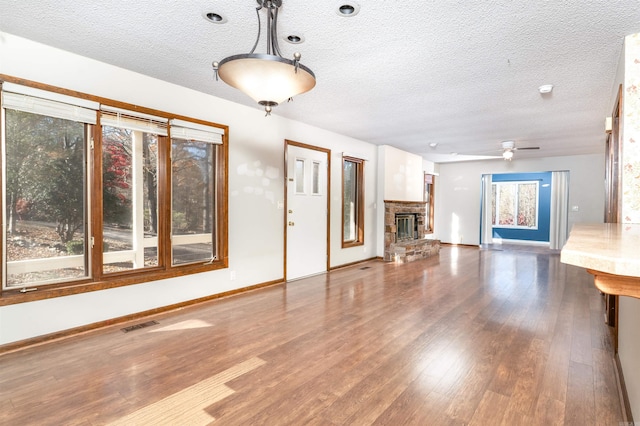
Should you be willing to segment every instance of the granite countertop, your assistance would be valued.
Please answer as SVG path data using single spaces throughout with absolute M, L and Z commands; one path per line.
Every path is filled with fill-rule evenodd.
M 561 262 L 608 274 L 635 277 L 640 277 L 640 224 L 584 224 L 580 223 L 574 225 L 570 233 L 569 239 L 561 251 Z

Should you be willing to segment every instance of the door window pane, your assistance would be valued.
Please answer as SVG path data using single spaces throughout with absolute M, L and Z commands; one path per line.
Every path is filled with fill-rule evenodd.
M 305 174 L 305 161 L 301 159 L 296 159 L 295 166 L 295 183 L 296 193 L 301 194 L 305 193 L 305 184 L 304 180 Z
M 215 241 L 215 198 L 214 194 L 215 182 L 215 165 L 216 145 L 207 142 L 191 141 L 180 139 L 172 139 L 172 148 L 172 264 L 176 265 L 197 262 L 209 261 L 216 258 Z
M 88 276 L 87 212 L 86 167 L 87 125 L 79 122 L 32 113 L 5 109 L 5 149 L 6 166 L 4 171 L 5 235 L 6 286 L 10 287 L 84 278 Z
M 320 175 L 320 163 L 316 162 L 313 162 L 312 181 L 312 194 L 315 195 L 319 195 L 320 193 L 320 181 L 319 183 Z

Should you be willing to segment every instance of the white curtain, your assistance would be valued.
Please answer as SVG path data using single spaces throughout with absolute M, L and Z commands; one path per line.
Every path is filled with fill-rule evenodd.
M 481 213 L 481 227 L 480 244 L 493 244 L 492 211 L 492 175 L 488 174 L 482 176 L 482 190 Z
M 551 193 L 550 218 L 550 233 L 549 237 L 550 249 L 557 250 L 562 249 L 568 237 L 568 206 L 569 184 L 569 171 L 554 171 L 552 174 Z

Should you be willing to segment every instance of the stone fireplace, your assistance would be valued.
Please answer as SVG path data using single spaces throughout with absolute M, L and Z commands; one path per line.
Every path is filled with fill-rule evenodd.
M 408 241 L 413 240 L 418 238 L 417 231 L 417 224 L 418 222 L 416 214 L 398 213 L 395 214 L 396 236 L 396 242 Z
M 425 228 L 426 208 L 426 202 L 389 201 L 385 200 L 384 231 L 385 246 L 384 261 L 408 262 L 438 254 L 440 247 L 440 241 L 426 238 Z

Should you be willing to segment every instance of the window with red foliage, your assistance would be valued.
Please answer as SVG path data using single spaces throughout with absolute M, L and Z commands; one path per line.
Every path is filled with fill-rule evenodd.
M 13 290 L 13 303 L 161 279 L 226 267 L 227 239 L 226 160 L 225 127 L 140 107 L 58 89 L 36 83 L 24 87 L 21 80 L 10 78 L 10 82 L 1 82 L 0 119 L 2 126 L 3 237 L 1 270 L 4 290 Z M 64 292 L 54 291 L 64 286 Z
M 122 127 L 102 125 L 103 176 L 103 190 L 102 194 L 103 214 L 103 269 L 105 273 L 116 272 L 155 266 L 159 265 L 158 256 L 158 135 Z

